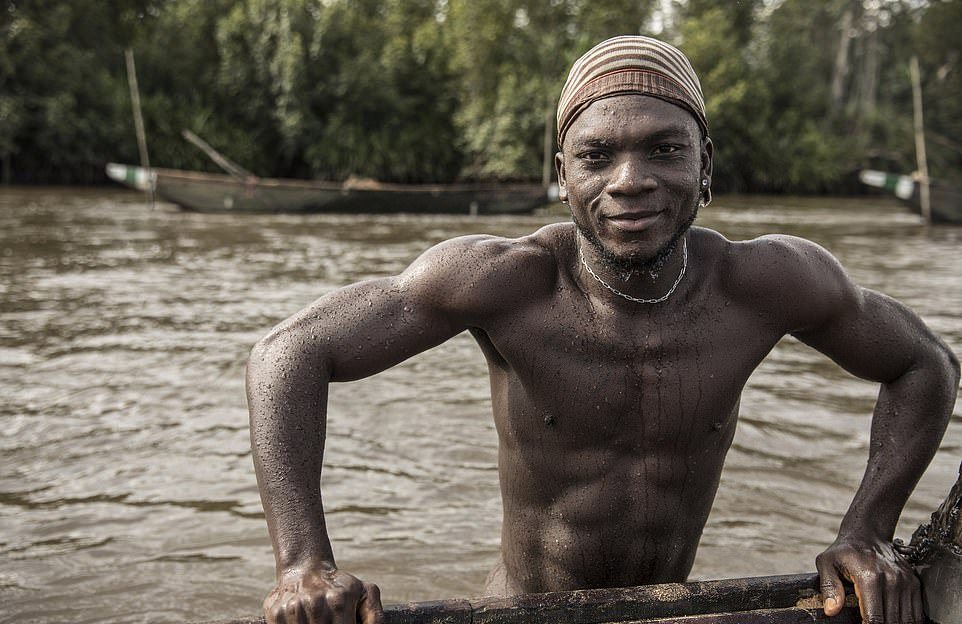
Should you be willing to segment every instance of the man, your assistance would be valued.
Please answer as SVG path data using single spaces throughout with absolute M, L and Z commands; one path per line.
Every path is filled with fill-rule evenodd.
M 853 580 L 867 622 L 922 622 L 921 598 L 915 574 L 890 545 L 903 504 L 937 448 L 952 409 L 960 372 L 956 357 L 909 310 L 883 295 L 856 286 L 828 252 L 805 240 L 780 235 L 735 243 L 710 230 L 690 227 L 700 206 L 709 202 L 713 152 L 699 81 L 680 50 L 646 37 L 618 37 L 599 44 L 574 64 L 559 102 L 557 168 L 562 200 L 570 205 L 573 224 L 555 224 L 518 239 L 476 236 L 453 239 L 430 249 L 398 276 L 363 282 L 326 295 L 273 330 L 253 349 L 247 373 L 254 461 L 277 563 L 277 585 L 264 602 L 268 622 L 376 622 L 381 611 L 378 589 L 337 568 L 326 531 L 319 482 L 325 440 L 327 383 L 367 377 L 468 329 L 475 337 L 489 364 L 503 503 L 502 556 L 487 582 L 489 595 L 684 581 L 689 573 L 735 429 L 741 389 L 753 370 L 783 335 L 792 334 L 860 377 L 881 382 L 866 474 L 833 544 L 817 559 L 827 614 L 838 613 L 845 598 L 841 578 Z

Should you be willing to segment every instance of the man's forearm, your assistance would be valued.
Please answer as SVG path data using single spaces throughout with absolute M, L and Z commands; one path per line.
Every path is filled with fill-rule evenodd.
M 949 350 L 941 345 L 923 366 L 914 367 L 893 382 L 882 385 L 872 421 L 869 461 L 861 485 L 841 525 L 840 535 L 857 534 L 891 540 L 902 510 L 913 489 L 937 450 L 951 415 L 959 382 L 959 363 Z
M 278 576 L 290 569 L 307 566 L 315 568 L 334 567 L 334 559 L 325 524 L 320 484 L 320 478 L 326 432 L 326 411 L 328 379 L 323 367 L 316 362 L 309 362 L 289 344 L 283 344 L 285 337 L 261 342 L 253 350 L 248 364 L 247 387 L 253 460 L 261 497 L 274 549 Z

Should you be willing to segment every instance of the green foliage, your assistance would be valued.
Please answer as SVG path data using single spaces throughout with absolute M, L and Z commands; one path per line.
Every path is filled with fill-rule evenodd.
M 455 115 L 468 159 L 463 173 L 468 177 L 490 179 L 539 179 L 544 158 L 543 139 L 546 123 L 552 136 L 557 100 L 571 62 L 600 40 L 619 34 L 638 34 L 650 15 L 652 2 L 623 1 L 601 3 L 582 0 L 555 0 L 549 3 L 531 0 L 449 0 L 446 24 L 455 37 L 454 65 L 461 78 L 461 106 Z
M 453 179 L 462 165 L 453 118 L 458 105 L 455 76 L 451 69 L 448 42 L 437 19 L 435 2 L 422 0 L 418 2 L 331 2 L 322 17 L 311 46 L 306 117 L 310 120 L 307 134 L 314 139 L 303 147 L 312 176 L 341 179 L 350 175 L 409 182 Z
M 7 2 L 0 27 L 0 120 L 0 158 L 14 160 L 17 177 L 24 181 L 57 180 L 67 182 L 84 182 L 99 178 L 102 165 L 101 154 L 124 142 L 124 131 L 117 125 L 122 84 L 113 77 L 114 68 L 123 69 L 122 51 L 134 26 L 145 19 L 152 2 L 133 0 L 105 3 L 92 0 L 79 0 L 69 3 L 37 0 L 29 3 Z
M 961 178 L 962 94 L 962 3 L 950 1 L 866 0 L 677 0 L 669 5 L 657 0 L 72 0 L 7 0 L 0 13 L 0 160 L 19 182 L 85 182 L 102 180 L 105 161 L 138 161 L 122 50 L 134 49 L 152 165 L 216 171 L 209 159 L 181 137 L 182 128 L 194 131 L 227 156 L 260 175 L 333 179 L 361 176 L 388 181 L 537 180 L 541 177 L 545 131 L 552 138 L 556 100 L 571 62 L 598 41 L 617 34 L 648 33 L 658 23 L 661 36 L 685 49 L 702 80 L 716 154 L 714 184 L 720 190 L 804 192 L 843 191 L 857 169 L 868 166 L 906 172 L 915 168 L 908 62 L 913 53 L 921 59 L 932 175 Z

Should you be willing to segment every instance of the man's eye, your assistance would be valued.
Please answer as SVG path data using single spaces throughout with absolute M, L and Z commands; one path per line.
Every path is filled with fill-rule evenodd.
M 588 151 L 580 154 L 580 158 L 584 160 L 591 161 L 595 162 L 600 161 L 607 159 L 607 155 L 603 152 L 599 151 Z
M 659 156 L 664 155 L 669 155 L 674 154 L 681 150 L 680 146 L 676 145 L 668 144 L 662 144 L 656 146 L 652 151 L 653 155 Z

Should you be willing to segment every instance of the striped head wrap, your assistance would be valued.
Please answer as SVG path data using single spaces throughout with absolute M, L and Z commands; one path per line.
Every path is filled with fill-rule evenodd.
M 708 137 L 708 126 L 700 83 L 686 56 L 677 48 L 655 39 L 643 36 L 617 36 L 602 42 L 591 49 L 573 64 L 559 100 L 557 113 L 558 145 L 560 149 L 567 131 L 574 119 L 592 103 L 600 99 L 625 94 L 638 94 L 652 96 L 683 107 L 695 117 L 704 135 Z

